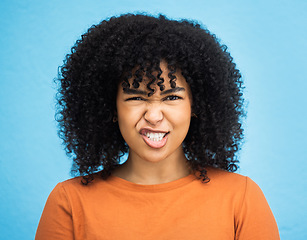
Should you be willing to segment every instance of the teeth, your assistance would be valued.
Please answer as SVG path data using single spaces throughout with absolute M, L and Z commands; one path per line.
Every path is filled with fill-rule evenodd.
M 151 133 L 147 132 L 146 135 L 147 137 L 153 141 L 161 141 L 163 138 L 165 134 L 166 133 Z

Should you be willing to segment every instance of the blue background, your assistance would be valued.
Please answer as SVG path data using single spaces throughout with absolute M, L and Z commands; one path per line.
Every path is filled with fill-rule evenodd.
M 128 12 L 143 11 L 154 14 L 161 12 L 172 18 L 197 19 L 218 36 L 227 45 L 239 68 L 242 72 L 246 87 L 245 96 L 248 102 L 248 116 L 245 122 L 245 144 L 240 154 L 241 166 L 239 173 L 249 176 L 259 184 L 265 194 L 275 216 L 280 230 L 281 239 L 290 240 L 307 240 L 306 171 L 307 140 L 306 113 L 307 68 L 306 57 L 306 24 L 307 0 L 231 0 L 191 0 L 187 1 L 179 0 L 148 1 L 132 0 L 127 1 L 79 0 L 53 0 L 48 1 L 34 0 L 2 0 L 0 4 L 1 17 L 0 28 L 0 165 L 0 227 L 1 239 L 33 239 L 42 210 L 49 193 L 58 182 L 69 178 L 71 161 L 66 157 L 60 140 L 57 136 L 54 118 L 54 98 L 55 92 L 53 80 L 57 75 L 57 69 L 75 41 L 92 25 L 108 17 Z

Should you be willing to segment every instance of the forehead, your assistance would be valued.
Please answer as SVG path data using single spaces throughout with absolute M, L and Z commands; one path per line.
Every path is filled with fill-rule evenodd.
M 119 87 L 119 91 L 130 94 L 140 92 L 144 93 L 145 91 L 149 96 L 155 93 L 160 92 L 161 94 L 171 92 L 181 91 L 189 88 L 188 84 L 185 79 L 182 75 L 180 69 L 173 68 L 171 71 L 168 67 L 168 65 L 165 61 L 161 61 L 159 66 L 159 70 L 153 71 L 148 71 L 148 69 L 142 70 L 138 67 L 134 68 L 131 72 L 130 77 L 128 77 L 122 81 L 121 87 Z

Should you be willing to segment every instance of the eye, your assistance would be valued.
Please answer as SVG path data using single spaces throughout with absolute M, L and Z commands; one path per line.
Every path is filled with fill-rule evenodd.
M 172 101 L 181 99 L 183 98 L 175 95 L 170 95 L 168 96 L 163 100 L 167 100 Z
M 125 100 L 126 101 L 139 101 L 146 100 L 141 97 L 132 97 Z

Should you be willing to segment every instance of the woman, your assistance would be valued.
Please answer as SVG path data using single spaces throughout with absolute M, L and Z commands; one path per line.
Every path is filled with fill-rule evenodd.
M 188 239 L 279 239 L 277 226 L 271 211 L 259 187 L 250 179 L 235 173 L 238 162 L 235 155 L 239 148 L 242 137 L 241 118 L 244 114 L 241 76 L 226 49 L 209 31 L 192 22 L 167 20 L 164 16 L 155 17 L 129 14 L 110 19 L 90 28 L 75 45 L 64 63 L 61 72 L 58 100 L 59 105 L 58 118 L 60 134 L 66 145 L 67 152 L 74 160 L 73 171 L 80 176 L 58 184 L 49 196 L 37 230 L 36 239 Z M 121 165 L 120 160 L 127 153 L 129 158 Z

